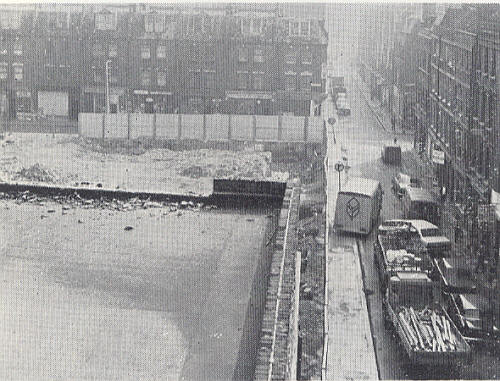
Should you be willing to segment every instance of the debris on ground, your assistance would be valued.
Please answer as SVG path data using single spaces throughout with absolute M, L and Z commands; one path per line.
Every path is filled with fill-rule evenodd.
M 153 201 L 148 198 L 143 200 L 139 197 L 132 197 L 127 199 L 105 198 L 103 197 L 91 199 L 84 199 L 76 191 L 70 195 L 52 195 L 44 196 L 33 193 L 29 191 L 21 192 L 0 192 L 0 200 L 5 199 L 14 200 L 18 204 L 27 202 L 42 206 L 44 202 L 53 201 L 62 205 L 62 210 L 67 211 L 73 208 L 94 209 L 102 209 L 126 212 L 139 209 L 143 209 L 164 208 L 165 210 L 163 214 L 174 213 L 181 215 L 180 209 L 188 211 L 199 211 L 203 209 L 216 209 L 217 205 L 206 205 L 200 202 L 196 203 L 184 200 L 179 202 L 171 201 Z M 54 213 L 55 209 L 49 209 L 46 213 Z M 41 218 L 47 218 L 44 214 Z
M 31 181 L 51 183 L 55 183 L 55 176 L 45 169 L 41 167 L 40 163 L 36 163 L 28 168 L 23 168 L 16 173 L 15 179 L 22 179 Z

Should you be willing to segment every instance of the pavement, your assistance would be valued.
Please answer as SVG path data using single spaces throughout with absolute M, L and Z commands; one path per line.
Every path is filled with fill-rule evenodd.
M 396 126 L 393 130 L 389 113 L 383 108 L 377 100 L 370 99 L 370 93 L 369 86 L 359 77 L 358 73 L 354 71 L 354 75 L 356 79 L 354 82 L 360 91 L 363 98 L 373 113 L 380 126 L 387 132 L 392 133 L 396 135 L 407 135 L 412 133 L 405 131 L 400 126 Z
M 325 298 L 327 305 L 326 311 L 327 315 L 326 323 L 327 337 L 326 380 L 355 379 L 378 379 L 378 372 L 366 300 L 363 290 L 363 279 L 359 255 L 355 239 L 351 237 L 340 237 L 328 228 L 332 225 L 339 182 L 346 181 L 346 172 L 341 172 L 339 176 L 334 167 L 337 161 L 342 160 L 343 152 L 341 143 L 335 139 L 334 126 L 328 125 L 327 158 L 327 209 L 326 213 L 327 227 L 326 294 Z M 327 98 L 324 109 L 326 116 L 332 115 L 338 120 L 331 98 Z

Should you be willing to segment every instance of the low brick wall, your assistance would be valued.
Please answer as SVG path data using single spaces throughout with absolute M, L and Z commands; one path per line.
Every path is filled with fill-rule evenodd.
M 299 291 L 296 287 L 296 255 L 298 240 L 296 228 L 300 197 L 300 187 L 288 182 L 283 201 L 278 223 L 275 247 L 272 257 L 268 288 L 259 344 L 254 380 L 258 381 L 271 380 L 290 380 L 296 378 L 298 330 L 297 325 L 298 302 L 296 296 Z

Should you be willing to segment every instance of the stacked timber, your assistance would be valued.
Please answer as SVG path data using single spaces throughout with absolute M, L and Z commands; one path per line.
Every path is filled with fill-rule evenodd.
M 450 322 L 446 315 L 428 307 L 421 311 L 416 311 L 411 307 L 407 307 L 401 306 L 398 312 L 399 321 L 403 331 L 413 349 L 430 352 L 455 352 L 464 350 L 462 341 L 453 330 Z

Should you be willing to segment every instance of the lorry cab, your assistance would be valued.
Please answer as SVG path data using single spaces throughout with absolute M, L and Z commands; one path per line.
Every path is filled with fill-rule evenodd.
M 440 204 L 437 196 L 426 189 L 418 188 L 408 187 L 402 198 L 403 214 L 405 219 L 426 220 L 438 226 L 440 222 Z
M 382 204 L 383 191 L 379 181 L 373 179 L 353 177 L 349 179 L 337 196 L 334 223 L 334 229 L 341 231 L 367 235 L 372 229 L 378 221 Z
M 433 282 L 428 275 L 422 272 L 399 272 L 391 277 L 387 289 L 387 300 L 393 305 L 397 306 L 401 305 L 406 306 L 411 306 L 422 309 L 436 301 L 440 300 L 441 296 L 441 291 L 438 282 Z

